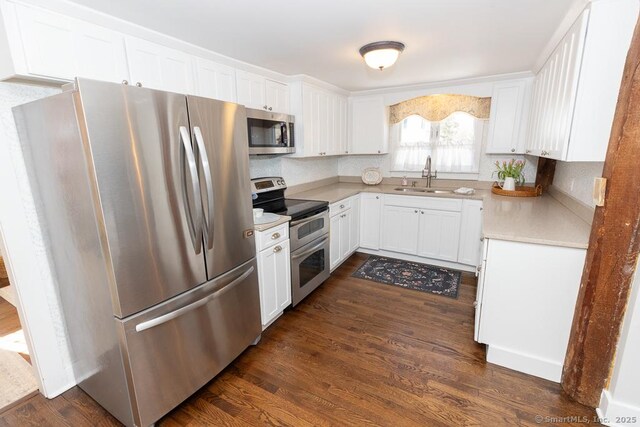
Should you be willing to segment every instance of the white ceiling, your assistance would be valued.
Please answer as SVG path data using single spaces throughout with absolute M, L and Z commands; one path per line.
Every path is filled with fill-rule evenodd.
M 306 74 L 350 90 L 358 90 L 483 76 L 532 70 L 536 60 L 575 0 L 273 0 L 71 0 L 89 7 L 231 57 L 286 74 Z M 365 43 L 387 39 L 405 42 L 406 49 L 396 65 L 382 72 L 367 68 L 357 51 Z

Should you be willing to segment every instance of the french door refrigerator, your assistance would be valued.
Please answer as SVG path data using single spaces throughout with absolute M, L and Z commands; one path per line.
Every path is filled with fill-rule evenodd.
M 243 106 L 203 98 L 77 78 L 60 94 L 13 108 L 49 258 L 53 266 L 72 353 L 74 373 L 79 386 L 125 425 L 151 425 L 218 374 L 224 367 L 260 337 L 261 327 L 249 177 L 246 114 Z

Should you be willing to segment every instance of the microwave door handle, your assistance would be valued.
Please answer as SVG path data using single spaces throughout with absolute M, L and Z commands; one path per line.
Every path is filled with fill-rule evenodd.
M 325 237 L 318 244 L 307 250 L 299 254 L 295 254 L 291 256 L 291 259 L 294 260 L 304 257 L 312 253 L 323 246 L 327 240 L 329 238 Z
M 305 224 L 321 217 L 325 215 L 326 211 L 323 211 L 311 217 L 291 222 L 290 225 L 292 227 Z
M 205 244 L 207 249 L 212 249 L 214 240 L 214 196 L 213 183 L 210 165 L 201 129 L 197 126 L 193 128 L 193 132 L 200 156 L 204 176 L 207 195 L 207 203 L 208 221 L 207 216 L 203 216 L 203 225 L 205 237 Z
M 243 281 L 254 271 L 254 267 L 252 266 L 238 277 L 220 289 L 209 295 L 195 302 L 168 313 L 138 324 L 135 327 L 136 332 L 141 332 L 167 322 L 207 304 L 212 300 L 224 294 Z
M 288 143 L 287 128 L 287 124 L 283 122 L 282 124 L 281 122 L 281 140 L 282 146 L 286 146 L 285 147 L 289 145 Z
M 180 163 L 181 173 L 183 202 L 186 214 L 189 231 L 195 253 L 199 254 L 201 250 L 202 220 L 202 211 L 196 201 L 201 198 L 200 193 L 200 187 L 195 155 L 191 146 L 191 141 L 189 133 L 186 127 L 180 126 L 179 131 L 179 135 L 182 145 L 180 152 Z M 191 179 L 190 183 L 196 209 L 195 219 L 187 198 L 188 186 L 185 165 L 185 156 L 188 164 Z

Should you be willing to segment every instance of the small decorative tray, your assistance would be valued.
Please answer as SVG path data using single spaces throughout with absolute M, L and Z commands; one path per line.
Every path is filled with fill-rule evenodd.
M 508 190 L 503 190 L 496 181 L 492 187 L 491 191 L 495 194 L 504 196 L 515 197 L 536 197 L 542 195 L 542 186 L 538 185 L 534 187 L 532 186 L 516 186 L 515 190 L 512 191 Z
M 367 168 L 363 171 L 362 176 L 362 180 L 364 184 L 371 185 L 375 185 L 379 184 L 382 180 L 382 175 L 379 169 L 371 167 L 372 168 Z

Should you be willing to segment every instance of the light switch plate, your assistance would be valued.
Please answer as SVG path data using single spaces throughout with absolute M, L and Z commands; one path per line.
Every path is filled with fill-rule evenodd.
M 606 189 L 607 178 L 597 177 L 594 179 L 593 194 L 593 201 L 596 206 L 604 206 Z

